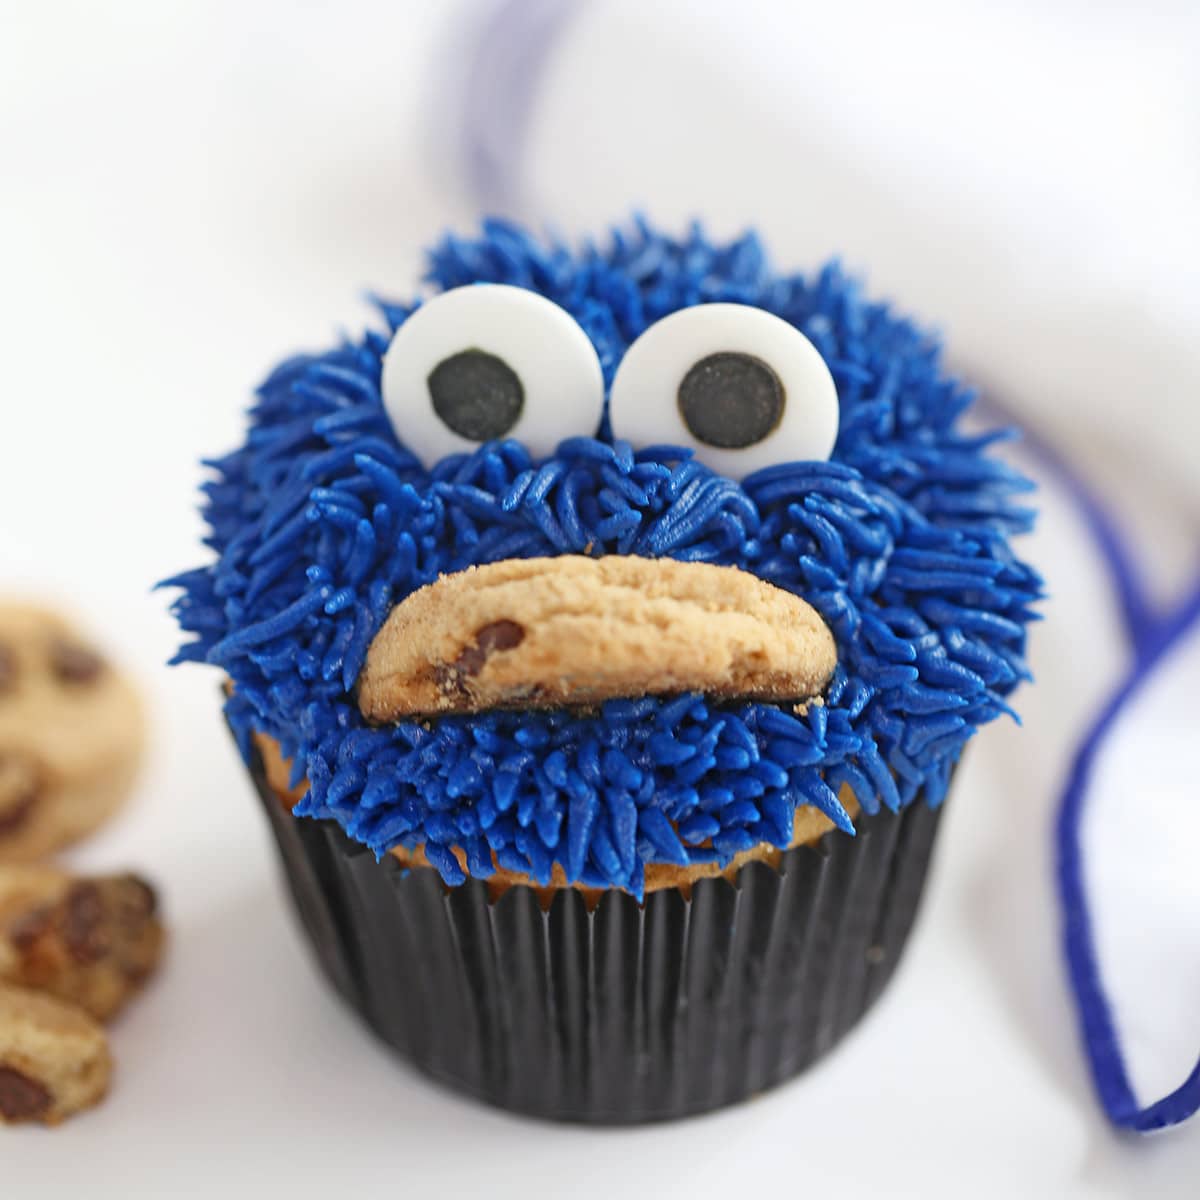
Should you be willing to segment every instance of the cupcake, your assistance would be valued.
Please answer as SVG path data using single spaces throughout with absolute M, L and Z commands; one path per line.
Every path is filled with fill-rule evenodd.
M 973 393 L 942 370 L 938 343 L 829 265 L 813 276 L 773 273 L 755 236 L 715 245 L 697 230 L 677 241 L 642 223 L 576 249 L 492 220 L 476 238 L 447 237 L 430 252 L 425 300 L 379 303 L 383 329 L 278 366 L 259 390 L 244 446 L 213 464 L 204 510 L 215 560 L 169 581 L 188 641 L 177 657 L 220 669 L 227 717 L 278 843 L 284 874 L 320 965 L 353 1010 L 415 1066 L 445 1084 L 512 1111 L 586 1122 L 646 1122 L 725 1106 L 795 1075 L 834 1045 L 870 1007 L 894 969 L 916 914 L 943 804 L 962 751 L 979 726 L 1010 710 L 1040 579 L 1009 545 L 1033 518 L 1017 499 L 1030 485 L 990 452 L 1002 437 L 959 428 Z

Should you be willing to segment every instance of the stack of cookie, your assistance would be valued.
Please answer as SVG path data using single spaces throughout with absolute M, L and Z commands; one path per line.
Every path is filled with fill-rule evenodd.
M 102 1022 L 113 1018 L 152 973 L 162 952 L 163 932 L 152 887 L 132 874 L 93 878 L 76 877 L 44 861 L 47 856 L 91 833 L 110 817 L 128 794 L 141 754 L 144 727 L 138 697 L 129 682 L 62 620 L 38 608 L 0 604 L 0 1122 L 40 1121 L 51 1125 L 97 1102 L 107 1090 L 112 1064 Z

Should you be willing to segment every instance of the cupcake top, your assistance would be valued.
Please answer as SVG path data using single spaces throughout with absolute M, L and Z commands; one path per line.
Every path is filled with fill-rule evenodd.
M 1007 433 L 964 433 L 958 426 L 973 393 L 941 369 L 938 341 L 859 292 L 834 263 L 811 277 L 773 274 L 755 236 L 715 245 L 698 230 L 676 241 L 642 223 L 575 250 L 494 220 L 475 238 L 446 237 L 428 256 L 432 300 L 378 304 L 387 328 L 281 364 L 259 389 L 245 445 L 211 465 L 204 509 L 216 560 L 167 582 L 182 589 L 174 610 L 193 639 L 176 658 L 217 664 L 233 682 L 226 714 L 248 759 L 254 730 L 275 737 L 309 788 L 296 813 L 331 820 L 378 853 L 419 844 L 450 885 L 497 868 L 642 894 L 645 865 L 723 862 L 758 843 L 789 844 L 796 807 L 810 804 L 853 834 L 838 793 L 848 785 L 864 811 L 941 801 L 963 746 L 1025 677 L 1025 631 L 1041 581 L 1009 546 L 1033 517 L 1017 500 L 1031 485 L 989 452 Z

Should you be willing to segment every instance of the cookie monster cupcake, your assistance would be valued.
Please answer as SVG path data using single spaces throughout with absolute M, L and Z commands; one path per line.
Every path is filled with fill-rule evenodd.
M 244 446 L 216 463 L 205 506 L 216 561 L 174 579 L 178 620 L 194 638 L 177 656 L 224 672 L 226 713 L 273 829 L 296 906 L 327 976 L 382 1039 L 435 1079 L 502 1107 L 552 1118 L 619 1123 L 669 1118 L 726 1105 L 790 1078 L 834 1045 L 870 1006 L 893 971 L 916 913 L 943 802 L 965 745 L 1025 676 L 1025 632 L 1041 583 L 1008 542 L 1030 524 L 1025 481 L 989 452 L 1000 436 L 959 429 L 972 392 L 942 371 L 936 342 L 829 266 L 812 276 L 774 274 L 753 235 L 721 246 L 694 232 L 678 242 L 643 224 L 575 250 L 493 221 L 475 238 L 448 237 L 431 252 L 425 301 L 380 304 L 385 329 L 281 364 L 260 388 Z

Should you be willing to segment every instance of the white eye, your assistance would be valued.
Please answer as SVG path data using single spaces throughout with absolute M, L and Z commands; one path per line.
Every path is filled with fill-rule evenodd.
M 614 378 L 610 395 L 610 418 L 614 434 L 638 446 L 669 444 L 694 448 L 696 458 L 724 475 L 739 479 L 767 465 L 790 461 L 827 459 L 836 441 L 839 413 L 836 389 L 830 370 L 812 343 L 789 323 L 761 309 L 730 303 L 713 303 L 679 310 L 654 323 L 627 350 Z
M 422 304 L 397 330 L 382 362 L 382 403 L 399 438 L 427 467 L 448 454 L 470 452 L 484 442 L 501 438 L 521 439 L 534 457 L 545 457 L 567 436 L 594 434 L 601 418 L 604 392 L 602 369 L 596 352 L 585 332 L 565 310 L 535 292 L 509 285 L 474 284 L 447 291 Z

